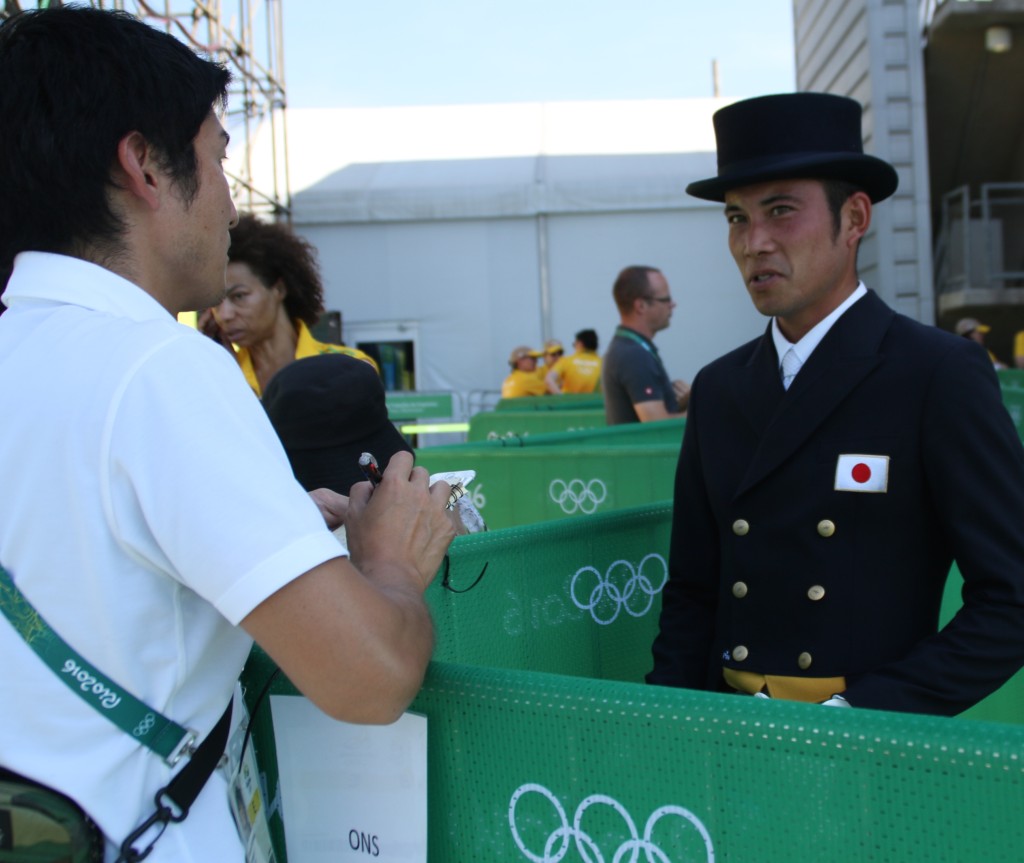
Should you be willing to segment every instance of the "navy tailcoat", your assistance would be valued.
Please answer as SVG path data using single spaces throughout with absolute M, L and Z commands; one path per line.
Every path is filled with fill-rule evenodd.
M 974 343 L 895 313 L 870 290 L 834 324 L 787 390 L 782 389 L 771 331 L 706 366 L 695 378 L 676 478 L 670 568 L 649 683 L 724 691 L 723 665 L 771 675 L 847 678 L 846 698 L 855 706 L 952 715 L 962 711 L 998 687 L 1024 664 L 1024 455 L 1018 434 L 1002 403 L 998 380 L 984 350 Z M 944 586 L 954 559 L 964 577 L 963 608 L 942 631 L 936 631 Z M 853 464 L 874 469 L 873 491 L 865 491 L 842 475 Z

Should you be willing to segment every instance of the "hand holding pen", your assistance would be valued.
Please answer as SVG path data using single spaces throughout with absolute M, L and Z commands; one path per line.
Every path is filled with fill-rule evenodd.
M 392 455 L 384 471 L 370 453 L 357 459 L 368 481 L 354 484 L 350 490 L 349 507 L 346 523 L 348 547 L 352 561 L 374 580 L 400 588 L 411 571 L 416 573 L 416 583 L 421 590 L 432 581 L 456 532 L 445 506 L 450 494 L 450 485 L 445 482 L 429 483 L 429 473 L 422 467 L 415 466 L 412 452 L 400 451 Z
M 363 452 L 359 458 L 359 466 L 364 476 L 375 487 L 381 482 L 383 475 L 376 459 L 370 452 Z M 451 484 L 450 494 L 445 508 L 449 510 L 454 509 L 455 503 L 467 492 L 461 482 L 456 482 Z
M 359 458 L 359 465 L 362 472 L 366 479 L 371 482 L 374 487 L 380 484 L 383 476 L 376 458 L 370 452 L 363 452 Z

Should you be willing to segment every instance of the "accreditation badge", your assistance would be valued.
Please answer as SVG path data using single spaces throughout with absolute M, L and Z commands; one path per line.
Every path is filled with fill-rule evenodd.
M 889 465 L 889 456 L 880 455 L 842 454 L 838 458 L 835 477 L 835 491 L 879 493 L 887 493 Z
M 228 801 L 245 853 L 246 863 L 276 863 L 269 828 L 265 784 L 258 767 L 249 731 L 250 718 L 246 708 L 240 685 L 236 683 L 232 714 L 232 727 L 221 768 L 228 779 Z

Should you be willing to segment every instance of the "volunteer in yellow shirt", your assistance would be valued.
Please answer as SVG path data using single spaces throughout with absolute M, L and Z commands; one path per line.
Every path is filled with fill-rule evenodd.
M 593 393 L 599 391 L 601 376 L 601 360 L 597 353 L 598 343 L 597 333 L 592 329 L 585 329 L 576 333 L 574 341 L 574 354 L 559 358 L 545 376 L 547 391 L 552 394 L 567 393 Z
M 546 393 L 545 382 L 537 376 L 537 359 L 541 353 L 526 346 L 521 346 L 514 349 L 511 354 L 509 360 L 512 370 L 503 383 L 501 392 L 502 398 L 509 398 L 544 395 Z

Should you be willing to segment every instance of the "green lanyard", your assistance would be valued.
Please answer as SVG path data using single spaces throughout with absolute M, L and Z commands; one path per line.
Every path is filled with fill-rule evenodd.
M 635 332 L 622 326 L 616 328 L 614 335 L 622 337 L 633 341 L 641 346 L 657 360 L 664 372 L 664 365 L 656 348 L 652 343 Z
M 28 645 L 69 688 L 119 728 L 162 757 L 169 766 L 175 766 L 182 756 L 192 754 L 198 734 L 183 728 L 151 708 L 94 668 L 59 636 L 40 615 L 14 583 L 9 573 L 0 565 L 0 609 Z

